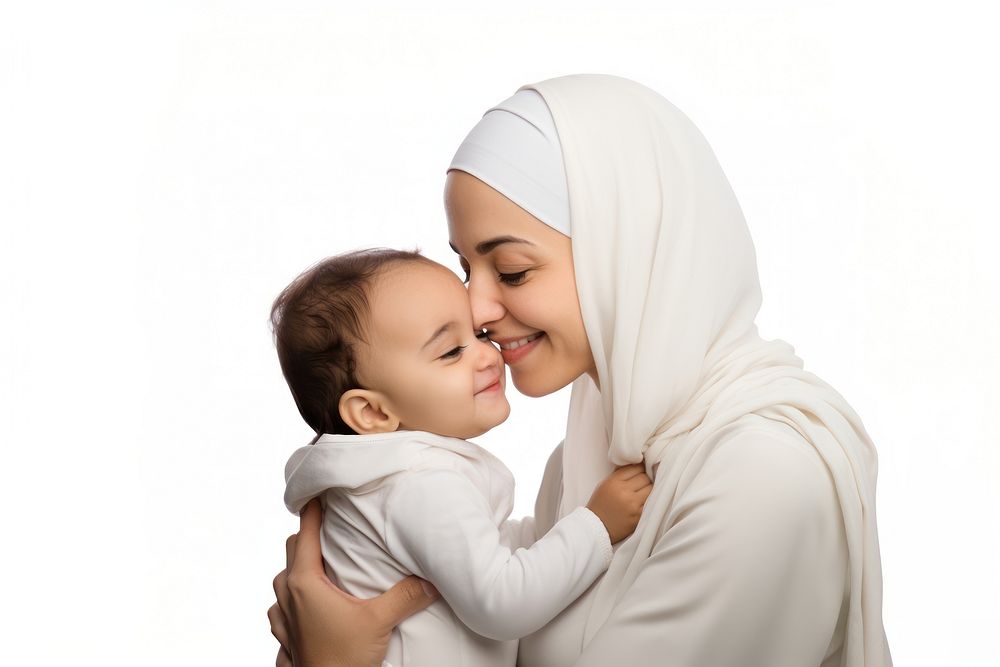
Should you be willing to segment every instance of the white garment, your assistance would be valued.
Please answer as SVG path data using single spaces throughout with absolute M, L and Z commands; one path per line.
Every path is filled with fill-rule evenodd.
M 296 513 L 313 497 L 322 495 L 325 511 L 321 543 L 328 572 L 343 590 L 363 598 L 377 595 L 411 573 L 427 579 L 439 589 L 443 599 L 398 625 L 391 639 L 386 660 L 396 667 L 431 665 L 472 667 L 511 666 L 514 662 L 518 638 L 540 628 L 586 589 L 607 566 L 613 556 L 608 534 L 601 520 L 585 507 L 575 508 L 537 539 L 533 519 L 507 520 L 512 507 L 514 484 L 511 473 L 496 457 L 473 443 L 423 432 L 401 431 L 371 436 L 324 435 L 315 444 L 295 450 L 286 466 L 286 506 Z
M 570 218 L 566 179 L 558 137 L 550 114 L 542 98 L 534 91 L 520 90 L 513 96 L 488 110 L 459 146 L 448 169 L 467 172 L 489 185 L 541 221 L 566 235 L 570 236 Z
M 843 642 L 847 616 L 847 549 L 835 489 L 824 464 L 811 446 L 789 426 L 752 414 L 737 421 L 675 505 L 683 520 L 662 533 L 636 581 L 624 591 L 611 614 L 590 642 L 584 642 L 584 632 L 601 580 L 537 633 L 521 639 L 517 664 L 523 667 L 587 667 L 609 664 L 607 656 L 619 656 L 621 665 L 676 667 L 839 667 L 844 657 Z M 562 447 L 550 457 L 536 505 L 535 518 L 539 531 L 556 519 L 562 488 Z
M 851 667 L 892 665 L 881 620 L 881 574 L 875 516 L 876 453 L 858 417 L 838 393 L 807 371 L 786 342 L 761 340 L 754 322 L 761 300 L 754 248 L 738 202 L 708 143 L 686 116 L 658 94 L 630 80 L 582 74 L 526 86 L 542 95 L 551 112 L 562 148 L 569 194 L 576 286 L 601 390 L 586 375 L 575 382 L 563 452 L 561 494 L 555 516 L 565 516 L 615 465 L 644 461 L 655 484 L 635 533 L 619 547 L 607 574 L 576 606 L 587 607 L 574 616 L 580 634 L 564 633 L 581 665 L 814 665 L 826 658 Z M 845 584 L 843 646 L 826 655 L 839 627 L 838 591 Z M 805 448 L 827 477 L 812 471 L 814 484 L 800 485 L 804 454 Z M 528 659 L 531 641 L 526 642 L 525 664 L 549 667 L 564 663 L 548 655 Z M 841 548 L 846 554 L 846 572 L 837 571 Z M 558 632 L 562 616 L 540 635 Z M 743 481 L 740 469 L 750 466 L 750 478 Z

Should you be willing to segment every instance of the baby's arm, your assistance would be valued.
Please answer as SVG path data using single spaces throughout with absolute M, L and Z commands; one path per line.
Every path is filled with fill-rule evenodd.
M 501 534 L 491 516 L 491 510 L 480 491 L 463 474 L 448 470 L 428 470 L 408 474 L 393 490 L 388 500 L 386 540 L 391 554 L 410 571 L 431 581 L 462 622 L 479 634 L 499 641 L 522 637 L 540 628 L 580 595 L 608 567 L 612 554 L 607 517 L 600 518 L 588 508 L 578 508 L 555 524 L 549 532 L 530 547 L 512 550 L 500 542 Z M 615 504 L 610 498 L 602 507 Z M 622 508 L 621 515 L 631 512 Z
M 513 551 L 519 548 L 527 548 L 534 544 L 537 539 L 534 517 L 529 516 L 521 519 L 510 519 L 503 522 L 500 527 L 500 543 Z
M 644 503 L 649 494 L 652 484 L 640 463 L 618 468 L 600 483 L 586 506 L 597 515 L 608 530 L 611 542 L 616 543 L 632 533 L 638 521 Z M 500 527 L 500 542 L 512 550 L 523 547 L 530 547 L 537 539 L 536 526 L 534 517 L 523 518 L 505 521 Z

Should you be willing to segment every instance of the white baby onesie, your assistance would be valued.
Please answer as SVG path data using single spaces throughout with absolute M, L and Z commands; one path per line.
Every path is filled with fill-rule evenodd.
M 325 511 L 321 542 L 328 573 L 343 590 L 363 598 L 377 595 L 411 573 L 429 580 L 441 593 L 443 599 L 402 622 L 392 635 L 386 660 L 396 667 L 431 665 L 446 667 L 513 667 L 519 638 L 539 629 L 587 589 L 609 565 L 613 551 L 603 522 L 587 508 L 576 508 L 537 540 L 533 519 L 507 520 L 512 508 L 514 483 L 511 473 L 495 456 L 471 442 L 418 431 L 399 431 L 375 435 L 323 435 L 315 444 L 295 450 L 286 466 L 285 504 L 296 513 L 313 497 L 322 495 Z

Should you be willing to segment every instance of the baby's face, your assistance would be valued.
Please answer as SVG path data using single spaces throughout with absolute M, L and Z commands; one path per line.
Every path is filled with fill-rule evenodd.
M 467 438 L 477 436 L 504 421 L 510 412 L 505 394 L 505 370 L 500 353 L 486 337 L 474 329 L 468 295 L 463 285 L 453 273 L 442 266 L 417 262 L 408 262 L 388 269 L 377 281 L 370 298 L 371 320 L 368 329 L 368 345 L 360 345 L 358 378 L 364 387 L 381 392 L 400 421 L 400 428 L 426 431 L 452 437 Z

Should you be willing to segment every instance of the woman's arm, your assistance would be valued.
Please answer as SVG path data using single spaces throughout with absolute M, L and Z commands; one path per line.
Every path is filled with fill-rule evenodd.
M 808 445 L 792 437 L 752 431 L 739 434 L 718 448 L 680 499 L 679 519 L 663 533 L 641 571 L 575 663 L 579 667 L 596 667 L 610 664 L 711 665 L 820 665 L 828 652 L 837 650 L 837 629 L 843 607 L 847 569 L 847 553 L 838 501 L 827 471 Z
M 350 596 L 333 585 L 324 572 L 320 542 L 322 510 L 318 501 L 313 499 L 300 513 L 300 532 L 289 537 L 286 543 L 286 568 L 273 579 L 277 602 L 267 611 L 272 633 L 281 645 L 276 661 L 277 667 L 378 667 L 384 658 L 392 628 L 409 616 L 427 607 L 440 596 L 432 586 L 416 577 L 408 577 L 383 594 L 371 599 L 360 599 Z

